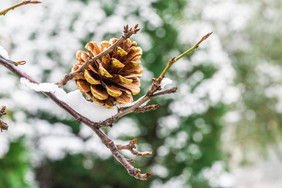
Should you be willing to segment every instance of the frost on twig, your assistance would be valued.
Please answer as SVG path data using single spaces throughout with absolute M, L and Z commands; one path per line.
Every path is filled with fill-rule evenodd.
M 6 123 L 1 120 L 0 121 L 0 129 L 2 133 L 2 130 L 8 130 L 8 126 L 7 123 Z M 6 106 L 2 106 L 1 110 L 0 111 L 0 117 L 2 117 L 2 116 L 6 115 L 5 109 L 6 111 Z

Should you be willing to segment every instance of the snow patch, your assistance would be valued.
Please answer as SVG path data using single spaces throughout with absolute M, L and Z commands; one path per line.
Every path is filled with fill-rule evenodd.
M 172 84 L 172 80 L 168 78 L 164 78 L 161 83 L 161 88 L 163 89 L 167 86 Z
M 77 90 L 67 93 L 61 88 L 59 88 L 56 84 L 52 83 L 46 83 L 36 84 L 31 82 L 25 78 L 21 78 L 21 83 L 27 87 L 35 91 L 40 92 L 49 92 L 54 94 L 58 99 L 67 104 L 79 113 L 85 117 L 89 119 L 94 122 L 100 122 L 105 120 L 113 116 L 118 113 L 117 107 L 113 107 L 112 109 L 108 109 L 107 107 L 98 105 L 98 104 L 87 101 L 79 90 Z
M 5 48 L 0 45 L 0 54 L 3 58 L 8 59 L 9 59 L 9 57 L 8 52 L 4 49 Z

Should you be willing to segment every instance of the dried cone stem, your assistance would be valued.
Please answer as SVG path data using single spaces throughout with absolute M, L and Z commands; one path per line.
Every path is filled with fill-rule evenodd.
M 108 55 L 104 56 L 88 66 L 83 73 L 75 77 L 75 81 L 80 91 L 84 93 L 93 101 L 100 105 L 104 105 L 109 108 L 113 107 L 116 103 L 123 104 L 133 102 L 132 94 L 135 95 L 140 92 L 140 83 L 139 78 L 142 76 L 143 68 L 140 64 L 140 60 L 142 53 L 142 49 L 138 47 L 136 42 L 131 42 L 130 39 L 126 39 L 110 53 Z M 85 47 L 88 52 L 89 53 L 79 50 L 76 55 L 76 59 L 80 62 L 73 65 L 72 71 L 77 70 L 80 66 L 84 64 L 88 57 L 93 57 L 104 51 L 110 46 L 115 43 L 118 39 L 114 38 L 109 41 L 103 41 L 100 48 L 95 41 L 87 43 Z

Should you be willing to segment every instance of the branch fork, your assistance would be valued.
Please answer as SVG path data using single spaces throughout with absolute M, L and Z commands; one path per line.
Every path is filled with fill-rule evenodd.
M 150 156 L 152 153 L 152 151 L 144 152 L 140 152 L 136 150 L 136 148 L 137 138 L 135 138 L 128 143 L 130 144 L 124 145 L 116 145 L 118 150 L 129 150 L 133 155 L 140 156 Z

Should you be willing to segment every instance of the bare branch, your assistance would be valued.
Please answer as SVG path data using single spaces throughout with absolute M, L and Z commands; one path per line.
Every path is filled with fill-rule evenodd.
M 133 27 L 134 28 L 129 28 L 128 25 L 124 26 L 124 28 L 123 35 L 113 44 L 107 49 L 99 54 L 93 57 L 88 57 L 82 66 L 77 69 L 77 70 L 66 75 L 65 76 L 62 81 L 57 83 L 58 86 L 61 87 L 67 84 L 68 80 L 69 81 L 82 72 L 87 68 L 90 63 L 92 63 L 106 55 L 110 53 L 119 45 L 128 38 L 132 37 L 130 36 L 137 33 L 140 29 L 138 28 L 138 24 Z
M 137 110 L 136 108 L 134 112 L 137 113 L 144 113 L 149 111 L 156 110 L 159 106 L 159 104 L 151 104 L 153 105 L 149 105 L 144 107 L 138 107 Z
M 133 167 L 130 163 L 134 162 L 133 161 L 129 159 L 126 158 L 117 151 L 119 151 L 117 145 L 115 145 L 113 141 L 106 135 L 101 131 L 98 129 L 93 129 L 95 132 L 100 138 L 103 143 L 111 150 L 112 154 L 116 159 L 118 161 L 127 169 L 129 175 L 130 175 L 136 178 L 137 179 L 143 180 L 147 180 L 152 174 L 151 172 L 148 172 L 144 174 L 140 174 L 141 170 Z M 98 131 L 100 132 L 97 132 Z M 101 135 L 102 134 L 104 135 Z
M 135 138 L 128 143 L 130 144 L 124 145 L 117 145 L 117 149 L 120 150 L 129 150 L 133 155 L 140 156 L 150 156 L 152 153 L 152 151 L 146 152 L 138 152 L 136 149 L 137 138 Z
M 155 93 L 152 95 L 154 97 L 168 94 L 175 93 L 177 91 L 177 87 L 174 87 L 169 89 L 159 92 Z
M 30 4 L 36 4 L 41 3 L 40 1 L 30 0 L 24 0 L 26 1 L 22 1 L 22 2 L 12 6 L 0 12 L 0 17 L 1 15 L 5 16 L 9 11 L 14 9 L 23 5 Z

